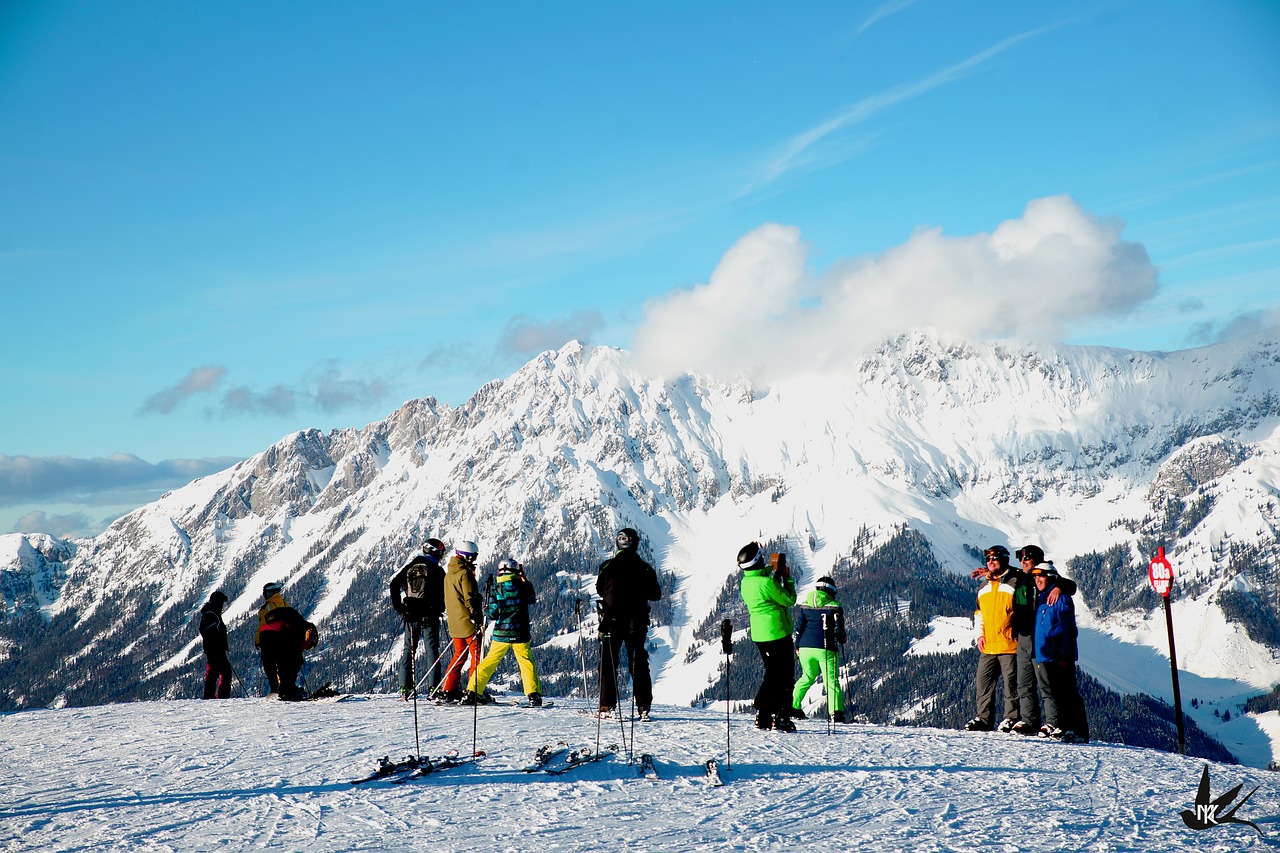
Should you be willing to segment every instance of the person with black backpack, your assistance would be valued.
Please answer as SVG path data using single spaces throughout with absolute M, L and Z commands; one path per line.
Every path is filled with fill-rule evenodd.
M 401 667 L 402 697 L 408 699 L 414 694 L 417 681 L 414 664 L 420 639 L 425 627 L 429 659 L 435 663 L 427 674 L 428 690 L 434 690 L 441 682 L 443 670 L 441 665 L 440 624 L 444 609 L 444 589 L 445 571 L 439 562 L 445 551 L 445 544 L 437 538 L 428 538 L 424 544 L 421 554 L 417 555 L 392 578 L 389 589 L 393 607 L 404 621 L 407 638 Z

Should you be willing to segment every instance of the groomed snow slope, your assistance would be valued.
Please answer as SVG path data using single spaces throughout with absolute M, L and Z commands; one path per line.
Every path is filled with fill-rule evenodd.
M 423 850 L 785 850 L 846 848 L 882 851 L 1060 850 L 1149 851 L 1261 850 L 1272 845 L 1247 826 L 1225 825 L 1199 832 L 1187 828 L 1177 813 L 1192 807 L 1204 761 L 1105 744 L 1065 745 L 1007 735 L 866 726 L 841 726 L 830 736 L 823 721 L 801 721 L 798 734 L 758 733 L 745 715 L 731 717 L 732 764 L 720 789 L 705 785 L 701 763 L 714 756 L 725 766 L 726 719 L 722 711 L 657 706 L 653 723 L 635 726 L 635 750 L 656 754 L 662 778 L 645 781 L 622 758 L 555 776 L 519 772 L 539 744 L 561 740 L 594 745 L 597 725 L 566 701 L 539 712 L 504 706 L 478 709 L 477 743 L 488 755 L 480 763 L 398 786 L 382 781 L 354 787 L 347 780 L 370 771 L 380 755 L 402 756 L 414 750 L 413 705 L 388 696 L 354 696 L 343 702 L 290 704 L 264 699 L 153 702 L 17 713 L 1 716 L 0 848 L 7 850 Z M 1214 797 L 1238 784 L 1259 789 L 1238 813 L 1271 835 L 1280 817 L 1280 776 L 1242 767 L 1209 765 Z M 435 707 L 418 705 L 423 753 L 472 750 L 472 709 Z M 603 742 L 620 742 L 619 723 L 603 724 Z

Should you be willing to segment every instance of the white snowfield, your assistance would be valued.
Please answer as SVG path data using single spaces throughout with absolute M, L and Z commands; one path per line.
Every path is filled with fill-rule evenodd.
M 1259 788 L 1235 815 L 1258 824 L 1268 838 L 1239 823 L 1192 831 L 1178 815 L 1194 805 L 1204 761 L 1165 753 L 1104 744 L 1066 745 L 1009 735 L 855 725 L 829 730 L 825 721 L 801 721 L 795 734 L 758 732 L 747 715 L 731 715 L 727 756 L 724 710 L 655 706 L 655 722 L 634 725 L 634 751 L 656 755 L 660 779 L 643 779 L 623 755 L 558 776 L 520 772 L 539 745 L 559 741 L 595 746 L 598 723 L 578 713 L 579 700 L 559 700 L 553 709 L 482 706 L 475 715 L 477 746 L 488 754 L 477 763 L 397 785 L 384 780 L 353 787 L 348 780 L 370 773 L 380 756 L 402 757 L 414 751 L 414 706 L 393 696 L 369 695 L 334 703 L 283 703 L 270 699 L 188 700 L 21 712 L 0 716 L 0 849 L 42 851 L 119 850 L 458 851 L 713 850 L 1040 851 L 1226 851 L 1271 849 L 1280 830 L 1280 775 L 1252 768 L 1209 764 L 1213 798 L 1242 783 L 1245 788 L 1224 810 Z M 472 750 L 473 710 L 418 704 L 422 754 Z M 611 720 L 601 724 L 601 744 L 620 744 L 632 728 Z M 718 759 L 726 785 L 707 786 L 703 766 L 708 757 Z

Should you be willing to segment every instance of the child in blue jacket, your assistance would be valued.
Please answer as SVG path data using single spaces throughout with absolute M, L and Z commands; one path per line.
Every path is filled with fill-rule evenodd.
M 793 690 L 792 715 L 804 719 L 802 701 L 820 673 L 826 689 L 828 709 L 831 719 L 838 723 L 846 723 L 844 700 L 839 682 L 836 647 L 846 642 L 844 613 L 836 598 L 836 589 L 832 578 L 824 576 L 818 580 L 816 587 L 806 598 L 795 622 L 801 674 Z

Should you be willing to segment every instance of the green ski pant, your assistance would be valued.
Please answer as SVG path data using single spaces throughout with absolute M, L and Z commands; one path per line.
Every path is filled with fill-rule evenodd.
M 831 714 L 844 711 L 844 699 L 839 682 L 836 654 L 834 650 L 800 647 L 798 651 L 801 674 L 795 685 L 793 693 L 793 707 L 800 708 L 804 697 L 820 675 L 826 687 L 828 709 Z

